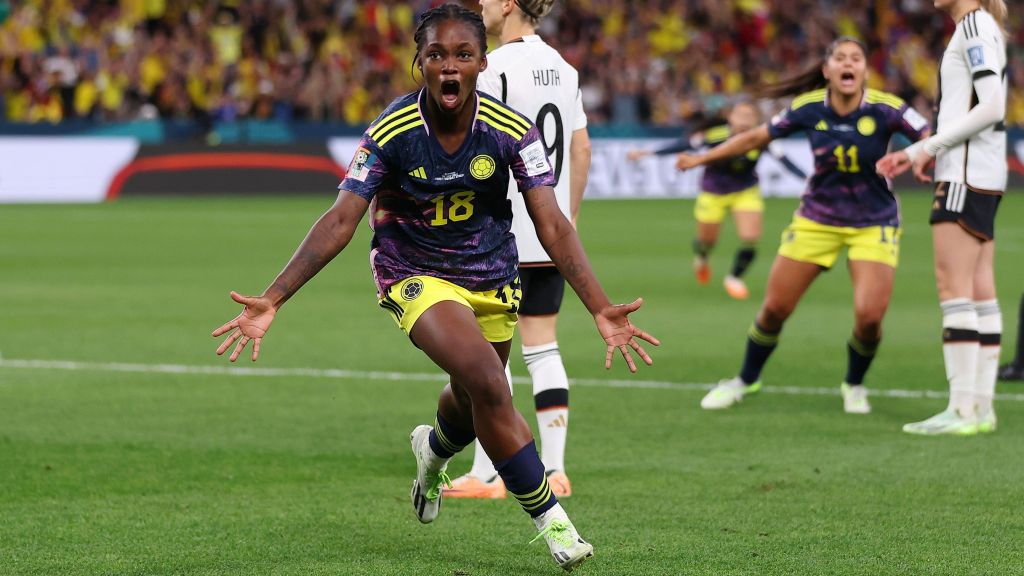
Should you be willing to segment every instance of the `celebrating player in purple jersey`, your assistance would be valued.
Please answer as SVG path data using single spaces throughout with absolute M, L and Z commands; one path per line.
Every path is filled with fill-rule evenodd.
M 842 36 L 831 44 L 821 65 L 802 76 L 765 89 L 765 95 L 778 96 L 797 93 L 790 106 L 768 124 L 736 136 L 701 156 L 681 155 L 676 165 L 683 170 L 765 146 L 770 140 L 805 131 L 813 149 L 816 167 L 792 223 L 783 233 L 779 253 L 770 272 L 765 299 L 749 334 L 742 369 L 738 377 L 720 382 L 700 403 L 704 409 L 728 408 L 761 388 L 760 372 L 777 343 L 781 329 L 814 278 L 834 264 L 843 246 L 848 249 L 848 265 L 854 289 L 855 327 L 847 346 L 848 370 L 841 387 L 846 413 L 868 413 L 870 409 L 863 380 L 880 342 L 882 321 L 890 299 L 898 257 L 899 205 L 886 180 L 875 172 L 875 162 L 884 155 L 892 135 L 900 132 L 916 142 L 926 131 L 927 120 L 895 96 L 866 88 L 866 48 L 860 41 Z
M 508 488 L 535 523 L 557 563 L 568 571 L 592 555 L 593 547 L 581 538 L 552 493 L 526 421 L 514 407 L 505 373 L 520 294 L 516 277 L 517 255 L 511 228 L 512 211 L 506 198 L 510 168 L 546 251 L 592 314 L 607 347 L 605 366 L 610 367 L 615 348 L 623 354 L 631 371 L 636 371 L 630 348 L 648 364 L 652 361 L 634 337 L 658 344 L 656 339 L 631 325 L 627 316 L 642 304 L 612 305 L 596 279 L 574 229 L 556 205 L 550 166 L 536 128 L 517 112 L 476 91 L 477 76 L 486 66 L 486 34 L 480 16 L 453 3 L 424 12 L 415 34 L 417 65 L 427 84 L 420 92 L 398 99 L 367 129 L 333 206 L 317 221 L 286 267 L 260 297 L 247 297 L 231 292 L 233 300 L 246 306 L 239 316 L 214 331 L 214 336 L 231 333 L 216 351 L 221 355 L 238 340 L 230 358 L 233 362 L 253 339 L 253 361 L 278 309 L 346 246 L 368 208 L 375 233 L 370 257 L 382 307 L 390 311 L 403 332 L 452 378 L 440 396 L 434 426 L 418 426 L 410 436 L 418 468 L 411 495 L 418 519 L 426 524 L 437 517 L 448 460 L 478 437 Z

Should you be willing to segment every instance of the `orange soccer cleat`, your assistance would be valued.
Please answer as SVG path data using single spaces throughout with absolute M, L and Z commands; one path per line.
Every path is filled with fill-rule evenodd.
M 445 496 L 449 498 L 502 499 L 506 497 L 506 489 L 503 481 L 499 476 L 495 476 L 492 480 L 486 482 L 471 474 L 466 474 L 453 480 L 450 487 L 446 487 L 443 491 Z
M 711 271 L 708 259 L 699 257 L 694 258 L 693 268 L 698 284 L 705 285 L 709 283 L 711 278 Z
M 749 290 L 743 279 L 730 275 L 725 277 L 723 284 L 726 291 L 730 297 L 739 300 L 746 300 L 749 296 Z
M 571 496 L 572 492 L 571 484 L 565 472 L 560 470 L 551 471 L 547 476 L 549 485 L 556 498 L 563 498 Z

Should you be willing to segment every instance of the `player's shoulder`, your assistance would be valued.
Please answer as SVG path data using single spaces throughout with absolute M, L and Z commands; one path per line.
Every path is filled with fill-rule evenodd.
M 366 132 L 377 145 L 383 148 L 386 144 L 396 137 L 424 124 L 424 120 L 419 110 L 418 100 L 419 92 L 413 92 L 397 98 L 391 102 L 379 116 L 371 123 Z
M 708 144 L 717 144 L 726 141 L 732 135 L 730 127 L 727 125 L 716 125 L 704 131 L 704 141 Z
M 892 108 L 900 111 L 906 103 L 903 99 L 893 94 L 879 90 L 870 89 L 866 89 L 865 100 L 869 105 Z
M 519 40 L 504 44 L 488 53 L 488 69 L 494 67 L 500 72 L 510 72 L 514 73 L 518 71 L 531 72 L 539 65 L 556 67 L 563 73 L 577 74 L 576 69 L 564 59 L 560 52 L 545 42 L 540 36 L 532 35 Z
M 827 97 L 827 89 L 823 88 L 800 94 L 793 98 L 789 109 L 795 111 L 801 109 L 811 110 L 817 107 L 823 107 Z
M 527 117 L 506 104 L 484 92 L 478 91 L 479 99 L 479 109 L 478 120 L 483 122 L 495 129 L 514 137 L 518 141 L 523 139 L 534 125 Z
M 965 39 L 970 40 L 995 34 L 998 38 L 1002 38 L 1002 27 L 992 14 L 982 9 L 977 9 L 965 15 L 957 27 Z

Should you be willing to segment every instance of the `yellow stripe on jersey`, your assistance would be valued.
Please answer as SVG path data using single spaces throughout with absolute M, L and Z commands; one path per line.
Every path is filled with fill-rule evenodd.
M 385 134 L 377 143 L 381 148 L 389 141 L 396 136 L 413 128 L 424 125 L 422 118 L 417 117 L 413 122 L 401 125 Z
M 713 144 L 725 141 L 730 137 L 731 133 L 728 126 L 718 126 L 709 129 L 705 133 L 705 141 L 710 144 Z
M 375 140 L 386 131 L 416 115 L 418 115 L 417 104 L 411 104 L 392 113 L 386 116 L 374 127 L 369 132 L 370 137 Z
M 867 90 L 866 98 L 867 102 L 873 104 L 884 104 L 894 108 L 899 109 L 903 107 L 905 103 L 902 99 L 892 94 L 872 89 Z
M 484 98 L 480 98 L 480 105 L 481 111 L 485 109 L 496 113 L 497 116 L 506 120 L 512 124 L 522 128 L 524 133 L 530 129 L 531 123 L 526 119 L 512 110 L 506 107 L 500 106 Z
M 520 129 L 518 125 L 513 125 L 508 121 L 503 118 L 497 116 L 489 109 L 481 106 L 479 113 L 479 118 L 493 127 L 514 137 L 517 141 L 522 140 L 526 134 L 526 130 Z
M 827 91 L 826 89 L 820 89 L 799 95 L 794 98 L 790 106 L 791 110 L 795 110 L 805 105 L 813 103 L 824 102 L 826 97 Z

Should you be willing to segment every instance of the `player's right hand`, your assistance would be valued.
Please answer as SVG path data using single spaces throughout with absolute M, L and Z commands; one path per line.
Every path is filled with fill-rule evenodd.
M 701 164 L 699 156 L 683 153 L 677 155 L 675 166 L 676 165 L 677 170 L 684 171 L 700 166 Z
M 627 159 L 632 162 L 637 161 L 651 154 L 650 152 L 645 150 L 630 150 L 626 155 Z
M 276 314 L 276 309 L 269 298 L 243 296 L 231 290 L 230 295 L 233 300 L 245 306 L 242 312 L 232 320 L 224 324 L 212 332 L 212 337 L 218 337 L 233 330 L 227 339 L 217 348 L 216 353 L 221 356 L 237 339 L 238 343 L 228 359 L 234 363 L 251 339 L 253 343 L 251 359 L 255 362 L 259 356 L 261 341 L 269 328 Z

